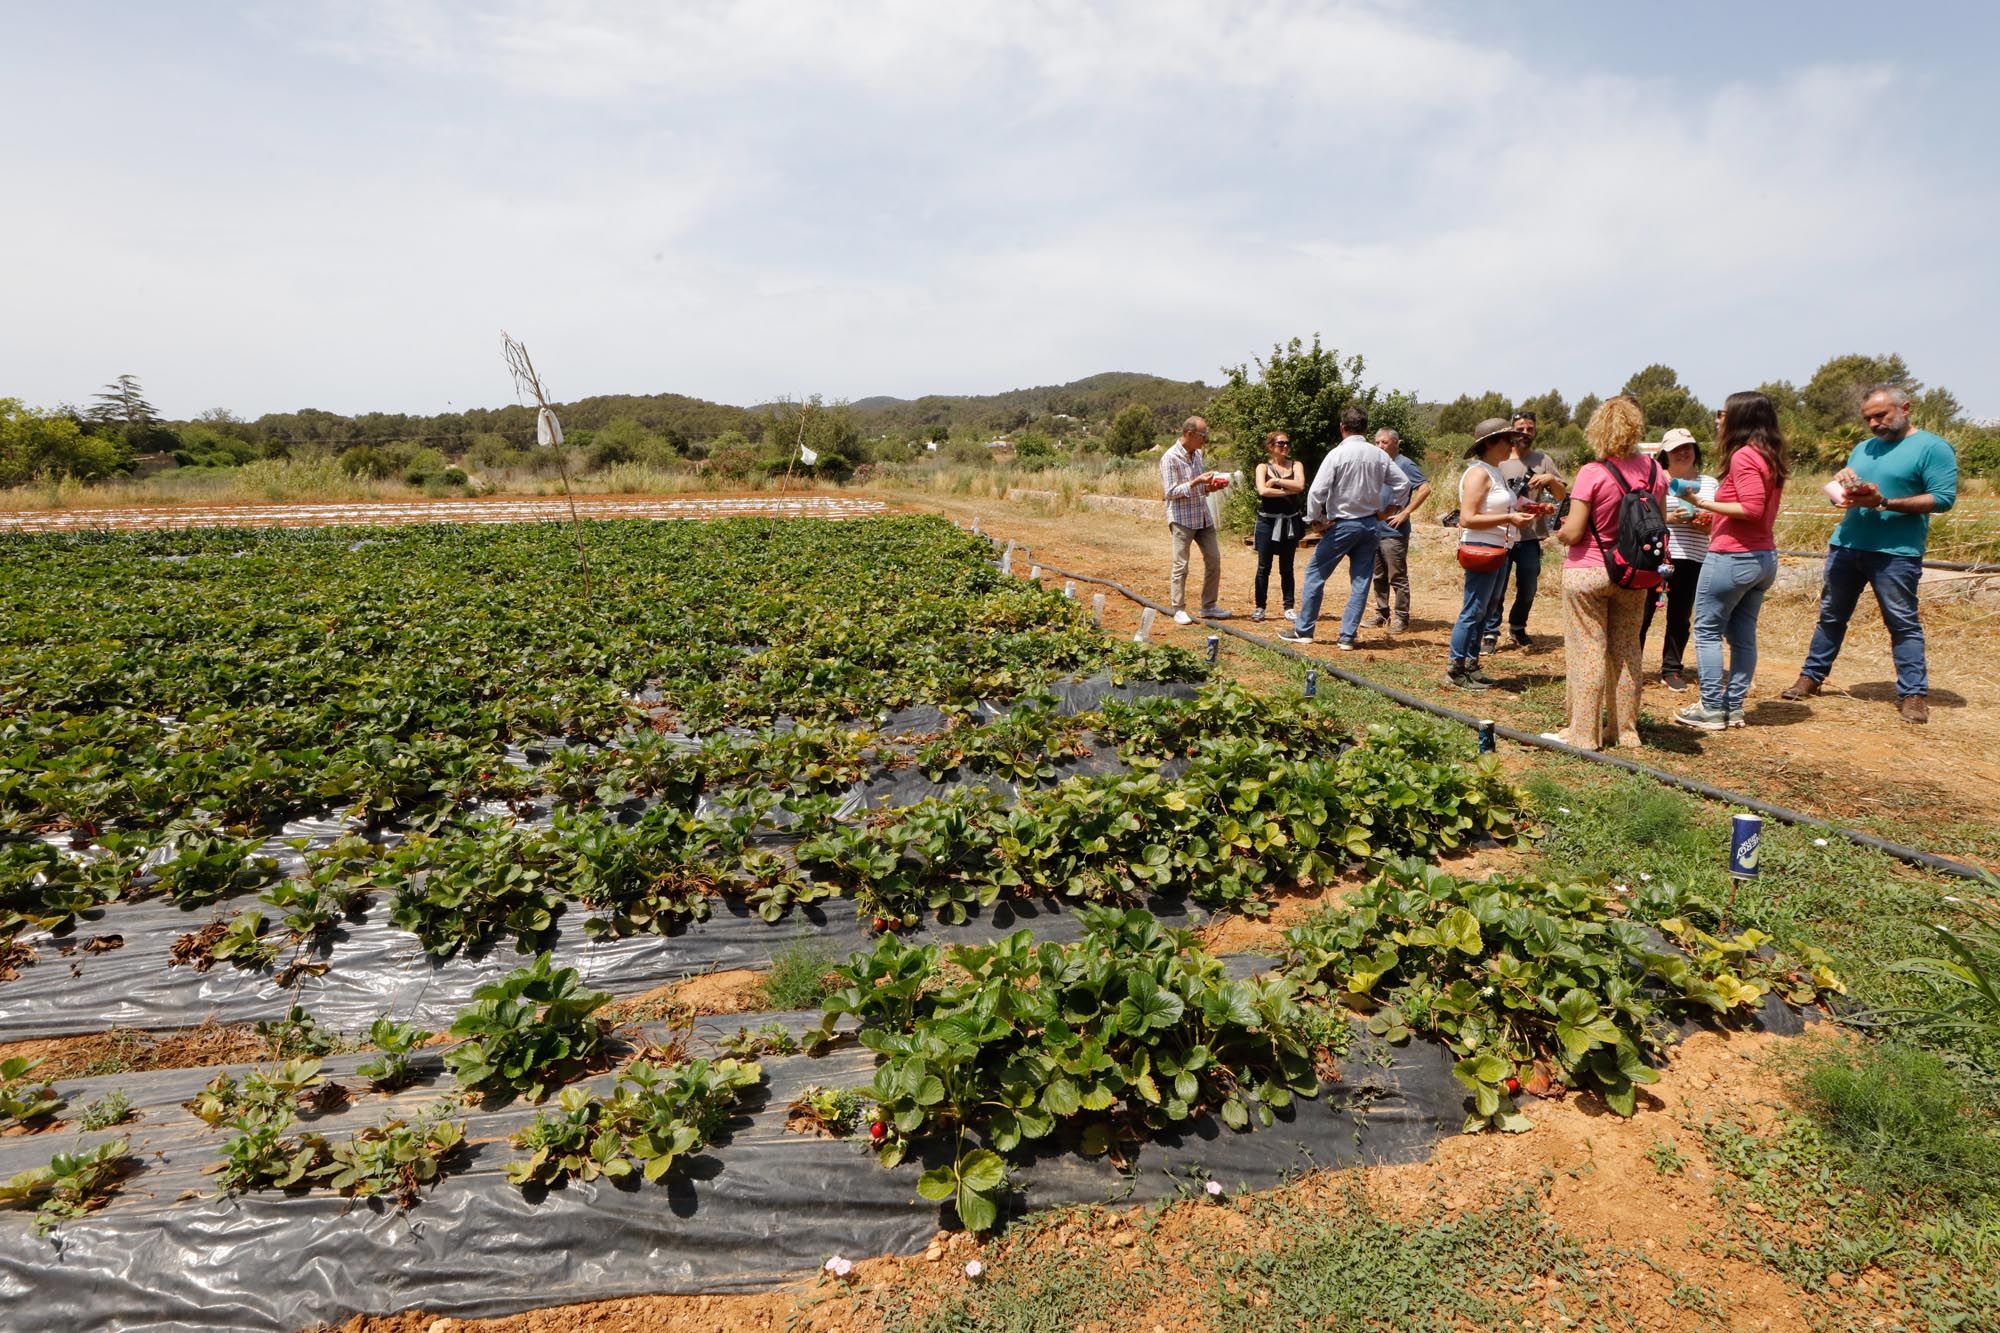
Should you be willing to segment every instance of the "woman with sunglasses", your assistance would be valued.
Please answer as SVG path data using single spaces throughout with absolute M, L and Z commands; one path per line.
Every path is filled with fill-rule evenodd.
M 1295 553 L 1305 531 L 1303 514 L 1307 481 L 1303 466 L 1292 460 L 1289 432 L 1280 430 L 1269 432 L 1265 438 L 1267 460 L 1257 465 L 1254 479 L 1259 506 L 1254 542 L 1258 558 L 1255 576 L 1253 621 L 1265 621 L 1271 568 L 1274 560 L 1278 563 L 1285 618 L 1294 618 Z

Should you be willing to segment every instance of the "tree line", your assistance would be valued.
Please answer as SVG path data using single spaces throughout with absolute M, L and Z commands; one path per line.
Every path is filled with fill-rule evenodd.
M 1084 451 L 1131 457 L 1166 445 L 1186 415 L 1206 413 L 1218 430 L 1210 453 L 1248 468 L 1261 456 L 1262 434 L 1279 426 L 1293 433 L 1296 455 L 1312 466 L 1335 441 L 1338 412 L 1351 401 L 1368 407 L 1376 424 L 1396 427 L 1413 457 L 1435 447 L 1457 456 L 1480 419 L 1536 411 L 1544 447 L 1580 458 L 1586 453 L 1583 426 L 1602 399 L 1592 392 L 1571 405 L 1558 389 L 1515 400 L 1495 390 L 1438 403 L 1364 383 L 1364 358 L 1325 349 L 1317 335 L 1273 346 L 1270 357 L 1223 369 L 1220 386 L 1120 371 L 1000 394 L 825 402 L 818 397 L 741 408 L 678 394 L 592 396 L 559 406 L 571 457 L 581 469 L 698 467 L 736 478 L 797 467 L 800 444 L 818 457 L 811 471 L 838 480 L 869 464 L 905 463 L 935 454 L 953 462 L 985 462 L 999 439 L 1023 462 L 1053 460 Z M 218 407 L 187 421 L 163 420 L 134 374 L 109 382 L 86 406 L 40 409 L 0 397 L 0 486 L 47 477 L 112 478 L 146 465 L 226 469 L 266 459 L 334 460 L 348 474 L 447 489 L 495 472 L 553 473 L 554 455 L 535 446 L 535 414 L 519 404 L 428 415 L 374 412 L 349 415 L 310 409 L 245 419 Z M 1867 387 L 1897 383 L 1912 394 L 1916 422 L 1954 440 L 1966 472 L 2000 476 L 2000 427 L 1969 422 L 1949 389 L 1922 385 L 1899 354 L 1831 357 L 1802 387 L 1781 380 L 1758 386 L 1773 399 L 1794 452 L 1806 467 L 1835 465 L 1863 432 L 1857 409 Z M 1709 439 L 1714 413 L 1663 363 L 1636 370 L 1617 391 L 1637 398 L 1654 437 L 1677 426 Z

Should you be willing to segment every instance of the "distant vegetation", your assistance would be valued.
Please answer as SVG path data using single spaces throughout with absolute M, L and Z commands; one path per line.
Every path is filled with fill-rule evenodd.
M 1437 402 L 1363 383 L 1363 358 L 1323 349 L 1316 338 L 1273 347 L 1270 359 L 1224 369 L 1220 387 L 1122 371 L 999 394 L 793 402 L 737 407 L 676 394 L 608 395 L 581 399 L 560 408 L 572 470 L 586 476 L 662 479 L 680 473 L 696 485 L 753 483 L 792 470 L 839 482 L 871 466 L 908 464 L 934 455 L 949 463 L 983 465 L 1001 443 L 1021 462 L 1055 461 L 1078 453 L 1130 457 L 1164 446 L 1186 415 L 1205 411 L 1216 428 L 1211 455 L 1244 466 L 1255 459 L 1264 430 L 1284 426 L 1310 466 L 1335 440 L 1335 417 L 1350 400 L 1368 405 L 1374 423 L 1401 429 L 1412 453 L 1457 457 L 1477 421 L 1528 407 L 1538 413 L 1545 447 L 1580 457 L 1584 449 L 1582 425 L 1601 400 L 1593 392 L 1571 406 L 1558 389 L 1519 399 L 1494 391 Z M 244 419 L 220 407 L 183 422 L 160 418 L 135 375 L 120 375 L 86 406 L 45 409 L 0 397 L 0 487 L 52 481 L 95 482 L 166 469 L 219 471 L 282 460 L 363 483 L 417 488 L 431 495 L 507 487 L 555 476 L 556 456 L 535 446 L 534 414 L 520 405 L 429 415 L 373 412 L 350 416 L 314 409 Z M 1917 422 L 1952 439 L 1967 473 L 2000 476 L 2000 425 L 1970 423 L 1950 390 L 1921 385 L 1899 355 L 1831 358 L 1801 387 L 1782 381 L 1766 384 L 1802 464 L 1835 465 L 1861 435 L 1859 396 L 1872 383 L 1900 383 L 1915 396 Z M 1617 390 L 1638 396 L 1654 438 L 1676 425 L 1709 439 L 1714 405 L 1702 403 L 1666 364 L 1635 371 Z M 817 456 L 813 466 L 800 467 L 800 444 Z

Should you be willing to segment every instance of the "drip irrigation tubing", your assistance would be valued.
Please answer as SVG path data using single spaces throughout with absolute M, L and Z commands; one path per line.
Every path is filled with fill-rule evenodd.
M 1976 563 L 1954 562 L 1926 559 L 1922 561 L 1922 568 L 1956 572 L 1987 574 L 2000 574 L 2000 563 Z M 1827 557 L 1825 551 L 1816 552 L 1781 550 L 1776 553 L 1781 557 L 1798 559 L 1823 560 Z
M 1659 768 L 1598 751 L 1581 748 L 1496 723 L 1494 735 L 1525 745 L 1541 748 L 1643 776 L 1710 800 L 1738 807 L 1793 825 L 1822 829 L 1916 867 L 1980 882 L 1989 876 L 1983 869 L 1852 829 L 1808 813 L 1786 808 Z M 1292 659 L 1346 683 L 1381 695 L 1398 704 L 1478 730 L 1484 720 L 1342 669 L 1285 645 L 1220 622 L 1200 621 L 1210 629 Z M 1037 560 L 1042 573 L 1109 588 L 1137 605 L 1171 616 L 1171 609 L 1136 593 L 1113 580 L 1061 569 Z M 1032 557 L 1028 549 L 1012 542 L 1009 547 L 1021 558 Z

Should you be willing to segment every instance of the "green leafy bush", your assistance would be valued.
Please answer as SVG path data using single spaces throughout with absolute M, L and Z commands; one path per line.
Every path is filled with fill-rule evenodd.
M 543 1099 L 551 1086 L 576 1074 L 603 1050 L 606 1025 L 593 1015 L 611 1000 L 610 994 L 585 989 L 575 968 L 554 968 L 551 955 L 543 952 L 534 962 L 474 991 L 472 1004 L 458 1015 L 449 1032 L 463 1042 L 445 1055 L 446 1063 L 464 1088 L 503 1100 L 520 1094 L 535 1102 Z
M 748 1090 L 762 1081 L 759 1065 L 733 1059 L 695 1060 L 662 1068 L 646 1061 L 634 1061 L 619 1077 L 613 1095 L 602 1099 L 577 1086 L 563 1090 L 554 1111 L 541 1113 L 511 1141 L 529 1155 L 506 1165 L 508 1179 L 519 1186 L 555 1187 L 569 1179 L 620 1179 L 635 1175 L 656 1183 L 686 1157 L 712 1142 Z
M 1306 989 L 1368 1014 L 1371 1031 L 1396 1041 L 1417 1033 L 1438 1038 L 1460 1057 L 1455 1073 L 1473 1095 L 1467 1128 L 1528 1129 L 1513 1099 L 1520 1088 L 1542 1078 L 1553 1086 L 1595 1090 L 1621 1116 L 1635 1113 L 1638 1086 L 1656 1081 L 1653 1064 L 1672 1040 L 1671 1021 L 1695 1013 L 1725 1019 L 1746 1016 L 1774 986 L 1796 1003 L 1808 1003 L 1838 984 L 1819 959 L 1762 958 L 1763 937 L 1752 934 L 1727 943 L 1688 929 L 1695 956 L 1660 947 L 1642 926 L 1625 919 L 1605 888 L 1532 879 L 1466 881 L 1413 860 L 1392 862 L 1360 892 L 1307 924 L 1286 931 L 1287 971 Z

